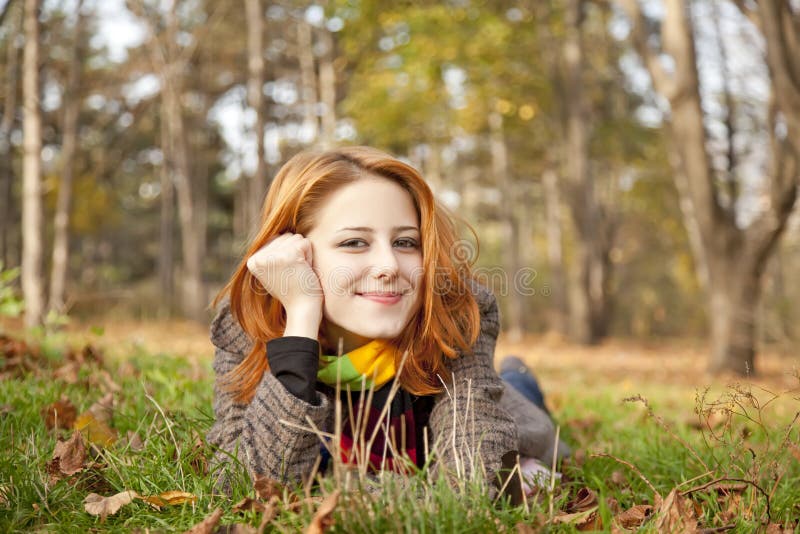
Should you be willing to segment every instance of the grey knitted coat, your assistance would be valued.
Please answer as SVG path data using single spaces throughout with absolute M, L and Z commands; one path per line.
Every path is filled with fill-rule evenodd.
M 493 480 L 501 465 L 502 457 L 517 450 L 524 455 L 547 459 L 552 453 L 553 427 L 548 417 L 511 388 L 505 388 L 493 367 L 494 348 L 499 331 L 499 314 L 496 300 L 489 290 L 475 283 L 472 289 L 480 310 L 480 334 L 470 354 L 464 354 L 449 362 L 452 376 L 446 392 L 436 395 L 429 421 L 429 439 L 438 453 L 436 467 L 446 467 L 449 473 L 470 476 L 474 466 L 482 466 L 489 480 Z M 220 378 L 241 362 L 250 350 L 252 343 L 233 316 L 228 305 L 223 304 L 211 326 L 211 339 L 216 348 L 213 366 L 216 375 L 214 409 L 216 419 L 207 436 L 209 443 L 219 448 L 214 460 L 218 467 L 225 466 L 235 455 L 252 476 L 261 475 L 280 481 L 297 482 L 309 476 L 320 450 L 320 441 L 316 434 L 302 429 L 310 427 L 308 420 L 323 432 L 333 432 L 333 397 L 318 392 L 317 405 L 311 405 L 289 393 L 270 372 L 265 373 L 250 403 L 236 403 L 231 394 L 220 388 Z M 477 450 L 481 463 L 474 463 Z

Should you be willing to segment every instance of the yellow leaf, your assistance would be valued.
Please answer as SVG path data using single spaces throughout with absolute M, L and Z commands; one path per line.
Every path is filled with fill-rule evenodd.
M 191 493 L 179 491 L 167 491 L 159 494 L 160 495 L 143 496 L 139 498 L 158 509 L 164 506 L 170 506 L 179 505 L 187 502 L 196 503 L 197 497 Z
M 107 423 L 97 419 L 91 411 L 87 411 L 82 414 L 75 420 L 74 429 L 79 431 L 84 434 L 89 442 L 106 447 L 111 445 L 116 441 L 117 437 L 116 430 L 112 429 Z

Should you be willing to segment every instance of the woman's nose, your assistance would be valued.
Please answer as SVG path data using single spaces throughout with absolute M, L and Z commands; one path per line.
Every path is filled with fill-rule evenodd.
M 397 275 L 399 268 L 399 263 L 397 259 L 395 250 L 390 244 L 377 247 L 375 247 L 371 269 L 376 278 L 388 278 L 392 279 Z

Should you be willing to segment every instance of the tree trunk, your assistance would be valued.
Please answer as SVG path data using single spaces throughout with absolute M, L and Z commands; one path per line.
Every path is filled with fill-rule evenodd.
M 317 91 L 317 80 L 313 47 L 313 37 L 311 25 L 301 17 L 297 23 L 297 53 L 301 74 L 301 84 L 302 88 L 301 95 L 303 107 L 303 128 L 308 130 L 313 142 L 317 139 L 319 131 L 319 119 L 317 113 L 318 96 Z
M 25 304 L 25 326 L 32 327 L 41 323 L 43 312 L 43 275 L 42 271 L 43 225 L 41 177 L 41 118 L 38 93 L 39 85 L 38 67 L 39 59 L 39 0 L 25 0 L 24 30 L 25 40 L 23 66 L 23 141 L 24 148 L 23 171 L 23 202 L 22 221 L 23 243 L 22 270 L 22 285 Z
M 253 131 L 256 143 L 256 154 L 257 158 L 255 171 L 250 181 L 249 194 L 249 208 L 248 225 L 256 225 L 260 219 L 260 211 L 267 188 L 267 180 L 266 165 L 264 159 L 264 139 L 265 127 L 263 87 L 264 83 L 263 16 L 263 11 L 260 0 L 246 0 L 247 23 L 248 63 L 248 76 L 247 91 L 248 105 L 255 114 L 255 120 Z
M 161 188 L 159 260 L 158 264 L 160 295 L 158 312 L 162 317 L 170 315 L 173 311 L 174 289 L 174 188 L 170 166 L 172 159 L 169 135 L 166 125 L 162 122 L 160 134 L 163 157 L 160 170 L 161 174 L 160 178 Z
M 488 118 L 490 130 L 490 149 L 492 170 L 495 181 L 503 196 L 503 210 L 501 216 L 505 226 L 504 261 L 506 272 L 505 280 L 508 297 L 508 309 L 505 319 L 505 324 L 510 343 L 521 341 L 523 330 L 524 296 L 524 288 L 517 287 L 521 273 L 519 226 L 515 216 L 516 195 L 513 190 L 513 184 L 509 174 L 507 148 L 504 135 L 502 116 L 497 112 L 491 112 Z
M 10 135 L 15 122 L 17 86 L 19 63 L 19 52 L 15 44 L 16 23 L 12 18 L 8 28 L 9 34 L 7 39 L 8 43 L 7 54 L 5 83 L 3 88 L 4 102 L 2 119 L 0 119 L 0 263 L 3 269 L 7 269 L 11 266 L 9 250 L 10 232 L 13 218 L 11 196 L 12 191 L 11 187 L 13 179 L 12 174 L 13 170 L 10 155 Z M 9 9 L 14 6 L 5 6 Z M 18 11 L 22 14 L 22 10 Z
M 196 218 L 189 163 L 187 142 L 181 103 L 182 87 L 182 73 L 176 45 L 177 32 L 176 7 L 174 2 L 167 16 L 165 40 L 167 44 L 168 58 L 162 66 L 162 100 L 164 108 L 164 116 L 168 126 L 170 151 L 172 158 L 173 181 L 176 189 L 181 240 L 182 262 L 181 299 L 183 312 L 186 316 L 199 321 L 204 320 L 206 301 L 205 289 L 202 277 L 202 248 L 198 238 L 199 234 L 196 228 Z
M 547 253 L 550 276 L 550 293 L 552 304 L 550 308 L 549 329 L 563 335 L 567 333 L 567 305 L 565 295 L 565 286 L 564 265 L 562 247 L 561 212 L 560 198 L 556 172 L 551 169 L 546 169 L 542 177 L 543 183 L 546 217 Z
M 709 369 L 715 373 L 730 371 L 744 375 L 754 373 L 756 339 L 757 305 L 760 296 L 761 273 L 756 271 L 751 259 L 738 257 L 734 258 L 716 257 L 713 261 L 711 284 L 709 288 L 710 300 L 711 357 Z
M 334 42 L 331 33 L 327 30 L 323 28 L 320 32 L 320 40 L 323 50 L 322 58 L 320 62 L 320 70 L 319 77 L 321 101 L 323 105 L 323 113 L 321 118 L 322 132 L 320 145 L 324 149 L 329 149 L 333 147 L 335 143 L 336 113 L 336 76 L 334 64 L 335 51 L 334 50 Z
M 69 224 L 72 201 L 72 189 L 79 113 L 82 100 L 80 96 L 81 45 L 84 17 L 82 10 L 82 0 L 78 0 L 74 30 L 74 40 L 72 47 L 64 101 L 64 120 L 61 165 L 62 163 L 62 174 L 59 186 L 54 221 L 54 237 L 50 287 L 49 310 L 61 313 L 65 312 L 65 291 L 69 260 Z
M 779 148 L 797 142 L 793 130 L 799 133 L 795 110 L 800 110 L 800 80 L 796 75 L 800 70 L 796 32 L 780 15 L 792 11 L 787 2 L 759 2 L 758 7 L 765 39 L 774 94 L 783 112 L 789 132 L 786 140 L 776 141 L 776 125 L 771 121 L 769 130 L 773 147 L 771 184 L 771 204 L 744 231 L 736 225 L 735 205 L 723 206 L 715 182 L 709 155 L 700 99 L 695 46 L 686 0 L 666 0 L 661 33 L 662 50 L 658 51 L 651 48 L 645 19 L 636 0 L 624 0 L 623 4 L 633 23 L 632 39 L 651 75 L 655 89 L 668 99 L 671 108 L 670 133 L 674 154 L 671 161 L 686 226 L 702 285 L 705 280 L 709 299 L 709 314 L 711 329 L 711 354 L 709 369 L 713 372 L 728 370 L 742 374 L 755 372 L 756 320 L 761 281 L 766 264 L 785 228 L 796 199 L 798 182 L 797 147 L 788 152 Z M 665 70 L 661 61 L 663 53 L 672 57 L 675 72 Z
M 576 231 L 575 240 L 575 256 L 572 266 L 568 294 L 569 298 L 570 334 L 574 341 L 584 344 L 594 344 L 606 335 L 609 315 L 607 288 L 610 264 L 607 260 L 608 240 L 595 195 L 594 186 L 589 167 L 588 136 L 590 129 L 583 87 L 584 48 L 582 31 L 584 0 L 570 0 L 567 9 L 566 35 L 562 54 L 565 72 L 566 130 L 567 144 L 564 156 L 567 196 Z

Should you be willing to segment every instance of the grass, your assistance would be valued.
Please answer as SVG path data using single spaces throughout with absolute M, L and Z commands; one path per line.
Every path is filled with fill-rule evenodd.
M 568 381 L 558 388 L 556 414 L 564 438 L 576 452 L 561 467 L 565 477 L 552 493 L 544 489 L 521 507 L 491 500 L 480 480 L 464 481 L 455 489 L 445 482 L 432 483 L 424 472 L 403 480 L 388 476 L 377 479 L 355 479 L 353 488 L 344 490 L 333 512 L 332 532 L 515 532 L 527 525 L 534 531 L 573 532 L 590 527 L 610 532 L 615 516 L 636 505 L 657 504 L 674 489 L 685 492 L 701 528 L 730 527 L 730 532 L 754 532 L 772 523 L 795 529 L 800 519 L 800 438 L 793 419 L 800 408 L 797 390 L 775 395 L 758 387 L 734 386 L 695 391 L 696 399 L 659 382 L 637 383 L 638 390 Z M 79 357 L 61 335 L 35 337 L 27 370 L 11 357 L 0 354 L 0 406 L 0 532 L 185 531 L 220 507 L 222 525 L 243 524 L 258 528 L 262 515 L 257 512 L 235 512 L 234 504 L 255 491 L 243 472 L 230 497 L 217 492 L 205 468 L 213 453 L 202 438 L 212 423 L 212 376 L 209 360 L 196 361 L 130 347 L 116 353 L 111 346 L 100 362 L 85 358 L 74 377 L 55 372 Z M 141 451 L 119 439 L 113 446 L 89 448 L 89 467 L 54 482 L 47 468 L 58 439 L 67 440 L 72 430 L 46 428 L 41 410 L 66 396 L 82 414 L 109 391 L 115 400 L 110 425 L 121 438 L 132 432 L 142 438 Z M 277 513 L 265 531 L 294 532 L 308 527 L 324 499 L 340 488 L 331 476 L 312 488 L 287 488 L 271 503 Z M 157 509 L 138 499 L 102 520 L 85 512 L 83 501 L 90 492 L 108 496 L 126 490 L 149 496 L 177 490 L 194 494 L 195 501 Z M 642 532 L 656 532 L 658 517 L 652 516 L 639 527 Z M 710 419 L 712 426 L 700 431 L 687 423 Z M 648 395 L 647 406 L 640 400 L 623 400 L 640 392 Z M 103 345 L 103 337 L 91 341 Z

